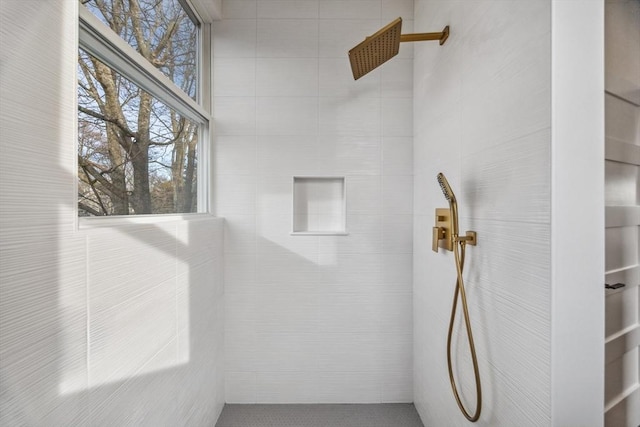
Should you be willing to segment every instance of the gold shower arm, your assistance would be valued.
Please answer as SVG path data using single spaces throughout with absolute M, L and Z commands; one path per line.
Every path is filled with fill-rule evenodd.
M 442 32 L 423 33 L 405 34 L 400 35 L 400 42 L 408 42 L 425 41 L 429 41 L 438 40 L 440 45 L 443 45 L 447 39 L 449 35 L 449 26 L 446 26 Z

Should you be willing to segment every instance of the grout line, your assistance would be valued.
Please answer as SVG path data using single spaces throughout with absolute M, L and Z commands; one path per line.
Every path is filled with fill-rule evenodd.
M 85 297 L 86 319 L 86 345 L 85 343 L 86 351 L 86 385 L 87 389 L 90 389 L 91 380 L 90 371 L 91 361 L 90 354 L 90 345 L 91 341 L 90 324 L 91 315 L 90 310 L 90 291 L 89 268 L 90 263 L 89 250 L 89 236 L 87 232 L 84 239 L 85 249 Z
M 180 360 L 180 355 L 179 322 L 179 303 L 178 298 L 179 276 L 178 265 L 179 267 L 178 254 L 178 243 L 180 235 L 179 234 L 179 226 L 180 226 L 177 222 L 174 226 L 174 234 L 175 238 L 174 242 L 175 246 L 174 267 L 174 273 L 175 277 L 174 284 L 175 316 L 175 338 L 176 344 L 175 351 L 176 361 Z M 190 231 L 190 226 L 191 225 L 187 224 L 187 231 Z

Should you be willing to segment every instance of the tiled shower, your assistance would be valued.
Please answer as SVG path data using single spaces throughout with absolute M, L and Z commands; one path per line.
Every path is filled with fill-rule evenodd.
M 73 186 L 77 7 L 76 0 L 10 1 L 2 5 L 2 155 L 0 159 L 0 197 L 2 266 L 0 280 L 0 420 L 7 425 L 51 426 L 88 425 L 212 425 L 225 403 L 373 403 L 414 402 L 426 425 L 466 425 L 451 396 L 446 371 L 446 330 L 455 276 L 452 255 L 430 251 L 434 207 L 447 207 L 434 176 L 445 171 L 460 200 L 461 228 L 478 230 L 479 245 L 468 250 L 467 280 L 485 394 L 484 426 L 566 425 L 569 418 L 583 425 L 601 425 L 602 358 L 601 265 L 596 259 L 603 236 L 589 230 L 602 219 L 599 209 L 581 201 L 603 186 L 598 163 L 600 86 L 597 55 L 568 59 L 558 53 L 586 42 L 598 47 L 601 11 L 594 1 L 578 6 L 563 0 L 502 1 L 370 0 L 225 0 L 213 25 L 213 215 L 198 218 L 78 228 Z M 345 53 L 363 38 L 400 15 L 404 32 L 439 31 L 445 23 L 452 27 L 447 45 L 403 43 L 398 57 L 354 83 Z M 295 185 L 324 179 L 344 189 L 317 193 L 332 198 L 332 213 L 341 213 L 346 229 L 298 234 L 296 213 Z M 474 394 L 464 339 L 459 338 L 457 363 L 465 397 Z M 580 262 L 558 263 L 574 252 L 578 234 Z M 584 97 L 581 109 L 570 108 L 574 89 Z M 24 174 L 24 151 L 36 167 Z M 570 169 L 583 186 L 562 177 Z M 576 196 L 570 205 L 558 196 L 570 192 Z M 336 194 L 344 197 L 344 210 L 336 209 Z M 575 163 L 575 147 L 585 148 Z M 565 131 L 577 122 L 580 132 Z M 104 262 L 96 252 L 111 254 Z
M 409 32 L 412 26 L 413 1 L 328 2 L 260 2 L 243 0 L 224 3 L 223 20 L 214 27 L 214 107 L 216 118 L 215 213 L 225 218 L 225 299 L 226 396 L 229 403 L 312 403 L 352 402 L 357 403 L 408 402 L 412 397 L 412 288 L 413 164 L 413 46 L 404 44 L 398 57 L 381 70 L 354 83 L 346 56 L 351 43 L 402 14 Z M 294 177 L 342 177 L 346 186 L 346 235 L 292 235 L 294 220 Z

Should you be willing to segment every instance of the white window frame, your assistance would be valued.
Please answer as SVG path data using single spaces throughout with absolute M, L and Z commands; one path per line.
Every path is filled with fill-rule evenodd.
M 212 17 L 210 13 L 206 13 L 203 20 L 202 8 L 198 1 L 194 4 L 187 0 L 179 0 L 189 17 L 197 19 L 198 77 L 198 86 L 197 101 L 190 97 L 170 79 L 150 63 L 131 46 L 83 5 L 79 5 L 79 47 L 91 54 L 148 93 L 180 114 L 200 125 L 197 156 L 198 160 L 197 177 L 198 181 L 197 194 L 197 213 L 151 214 L 92 217 L 78 217 L 79 225 L 105 225 L 116 224 L 124 220 L 144 223 L 190 217 L 211 212 L 211 199 L 210 195 L 211 183 L 212 146 L 211 85 L 211 25 Z M 76 190 L 79 180 L 76 175 Z

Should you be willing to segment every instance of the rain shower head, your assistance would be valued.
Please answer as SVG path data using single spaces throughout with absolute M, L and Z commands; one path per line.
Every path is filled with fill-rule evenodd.
M 399 53 L 399 42 L 421 41 L 428 40 L 439 40 L 441 46 L 449 36 L 449 28 L 447 25 L 442 32 L 434 33 L 401 34 L 402 19 L 399 17 L 375 33 L 353 48 L 348 53 L 354 78 L 356 80 L 378 67 Z
M 349 57 L 355 81 L 398 54 L 400 41 L 402 22 L 402 18 L 398 18 L 369 37 L 349 51 Z

